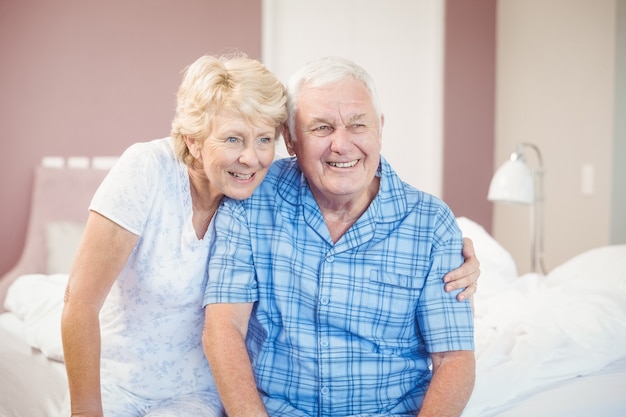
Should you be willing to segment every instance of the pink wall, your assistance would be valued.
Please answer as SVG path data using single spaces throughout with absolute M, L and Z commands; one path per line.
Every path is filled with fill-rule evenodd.
M 444 139 L 443 198 L 457 216 L 465 216 L 484 226 L 487 231 L 491 231 L 492 217 L 492 205 L 486 198 L 489 185 L 493 173 L 495 116 L 495 104 L 496 0 L 446 0 L 444 99 Z
M 46 155 L 76 156 L 117 155 L 131 143 L 168 135 L 174 108 L 174 97 L 183 68 L 200 55 L 236 48 L 255 58 L 261 57 L 261 0 L 135 0 L 131 1 L 49 0 L 0 1 L 0 124 L 2 128 L 0 178 L 0 275 L 11 268 L 17 260 L 22 249 L 27 223 L 34 166 Z M 495 22 L 496 0 L 447 0 L 445 69 L 443 197 L 458 216 L 467 216 L 490 229 L 493 206 L 485 199 L 493 167 L 495 52 Z
M 22 249 L 27 223 L 34 166 L 46 155 L 76 156 L 117 155 L 133 142 L 167 136 L 174 109 L 176 91 L 183 68 L 203 53 L 216 53 L 237 47 L 255 59 L 261 57 L 261 0 L 142 0 L 120 1 L 66 0 L 24 0 L 20 1 L 0 1 L 0 123 L 2 135 L 0 142 L 0 202 L 0 275 L 11 268 L 17 260 Z

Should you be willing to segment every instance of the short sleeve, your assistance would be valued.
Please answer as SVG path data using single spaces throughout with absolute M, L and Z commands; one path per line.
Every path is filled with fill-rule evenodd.
M 94 211 L 104 216 L 135 234 L 140 235 L 147 221 L 154 199 L 156 185 L 154 179 L 159 171 L 158 161 L 145 143 L 138 143 L 129 147 L 111 169 L 94 195 L 89 208 Z
M 450 210 L 443 204 L 433 236 L 433 250 L 431 254 L 431 270 L 420 298 L 418 317 L 420 328 L 427 347 L 427 352 L 438 352 L 458 350 L 474 350 L 473 316 L 470 301 L 459 301 L 455 298 L 459 290 L 449 293 L 445 291 L 443 283 L 443 276 L 448 272 L 457 268 L 463 263 L 462 248 L 462 234 Z
M 256 275 L 249 230 L 243 208 L 239 201 L 225 198 L 215 217 L 215 240 L 209 256 L 208 269 L 208 281 L 204 297 L 204 304 L 221 303 L 245 303 L 257 301 L 258 297 Z

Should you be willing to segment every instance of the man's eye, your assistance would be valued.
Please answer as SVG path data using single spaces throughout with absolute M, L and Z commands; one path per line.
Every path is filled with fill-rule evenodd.
M 318 136 L 324 136 L 328 135 L 333 132 L 333 130 L 332 126 L 326 125 L 321 125 L 319 126 L 314 127 L 311 129 L 311 133 Z
M 349 126 L 349 129 L 355 132 L 361 132 L 365 130 L 366 130 L 367 126 L 364 124 L 358 123 L 354 123 Z

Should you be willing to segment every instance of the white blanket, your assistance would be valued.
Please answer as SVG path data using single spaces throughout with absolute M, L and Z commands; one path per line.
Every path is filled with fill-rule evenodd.
M 476 337 L 477 377 L 474 392 L 462 417 L 497 415 L 497 411 L 518 398 L 568 380 L 600 370 L 609 364 L 626 356 L 626 245 L 594 249 L 572 259 L 545 276 L 529 274 L 499 286 L 498 291 L 483 290 L 482 282 L 476 297 Z

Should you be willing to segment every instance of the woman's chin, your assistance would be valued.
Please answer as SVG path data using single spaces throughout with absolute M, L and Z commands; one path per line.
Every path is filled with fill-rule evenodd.
M 232 188 L 226 191 L 225 195 L 231 199 L 242 200 L 250 197 L 256 187 L 256 185 L 254 186 L 245 187 L 237 188 Z

